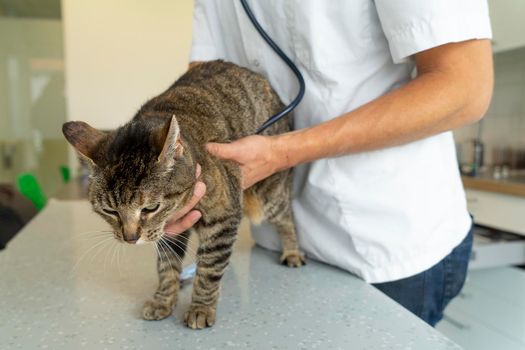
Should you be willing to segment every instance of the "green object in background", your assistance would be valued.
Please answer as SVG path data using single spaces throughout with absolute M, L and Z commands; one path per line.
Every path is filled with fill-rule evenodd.
M 70 168 L 62 165 L 61 167 L 60 165 L 60 170 L 62 177 L 62 179 L 64 183 L 68 183 L 70 180 L 71 175 Z
M 40 210 L 46 205 L 47 199 L 40 186 L 36 178 L 33 174 L 29 173 L 23 173 L 18 176 L 17 181 L 17 185 L 20 192 L 27 198 L 32 201 L 36 208 Z

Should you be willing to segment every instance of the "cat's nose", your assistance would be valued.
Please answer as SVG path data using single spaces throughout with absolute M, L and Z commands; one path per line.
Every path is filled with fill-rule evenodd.
M 123 220 L 122 230 L 123 236 L 123 240 L 128 243 L 133 244 L 135 244 L 140 237 L 141 233 L 141 229 L 138 224 L 138 222 L 127 217 L 123 217 L 122 222 Z
M 140 237 L 141 236 L 137 233 L 133 233 L 135 234 L 124 234 L 123 237 L 124 241 L 130 244 L 135 244 L 138 240 Z

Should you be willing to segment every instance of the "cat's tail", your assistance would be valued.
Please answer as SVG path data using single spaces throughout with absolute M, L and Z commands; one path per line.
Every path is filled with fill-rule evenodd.
M 244 191 L 243 200 L 243 210 L 245 215 L 249 218 L 252 223 L 256 224 L 260 224 L 264 218 L 264 214 L 262 204 L 258 195 L 251 189 L 247 189 L 249 190 Z

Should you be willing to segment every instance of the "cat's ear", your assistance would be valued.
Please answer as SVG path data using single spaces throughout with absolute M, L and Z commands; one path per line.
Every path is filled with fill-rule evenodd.
M 65 137 L 70 144 L 77 150 L 80 155 L 90 163 L 90 165 L 96 165 L 93 159 L 98 146 L 100 142 L 106 135 L 105 133 L 94 128 L 84 122 L 78 121 L 74 121 L 63 124 L 62 130 Z
M 160 144 L 162 145 L 162 149 L 158 157 L 158 162 L 169 166 L 173 165 L 174 161 L 178 158 L 182 156 L 183 152 L 183 148 L 180 137 L 180 129 L 176 118 L 173 114 L 170 121 L 161 131 L 159 137 Z

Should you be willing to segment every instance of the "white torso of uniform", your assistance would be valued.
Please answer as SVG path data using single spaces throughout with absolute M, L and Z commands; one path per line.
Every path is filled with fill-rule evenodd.
M 385 282 L 407 277 L 428 269 L 448 254 L 467 234 L 471 223 L 458 170 L 452 133 L 446 132 L 416 142 L 375 151 L 320 160 L 295 168 L 293 209 L 301 248 L 309 257 L 343 268 L 370 282 Z M 442 44 L 477 38 L 491 38 L 491 31 L 486 0 L 329 0 L 270 0 L 248 1 L 260 24 L 281 48 L 295 62 L 305 78 L 306 92 L 304 99 L 294 112 L 295 129 L 305 128 L 344 114 L 408 82 L 414 69 L 413 54 Z M 220 58 L 249 68 L 266 76 L 283 101 L 289 103 L 297 95 L 296 77 L 263 40 L 249 21 L 239 1 L 227 0 L 196 0 L 191 61 L 206 61 Z M 279 240 L 271 226 L 252 227 L 255 240 L 266 248 L 280 250 Z

